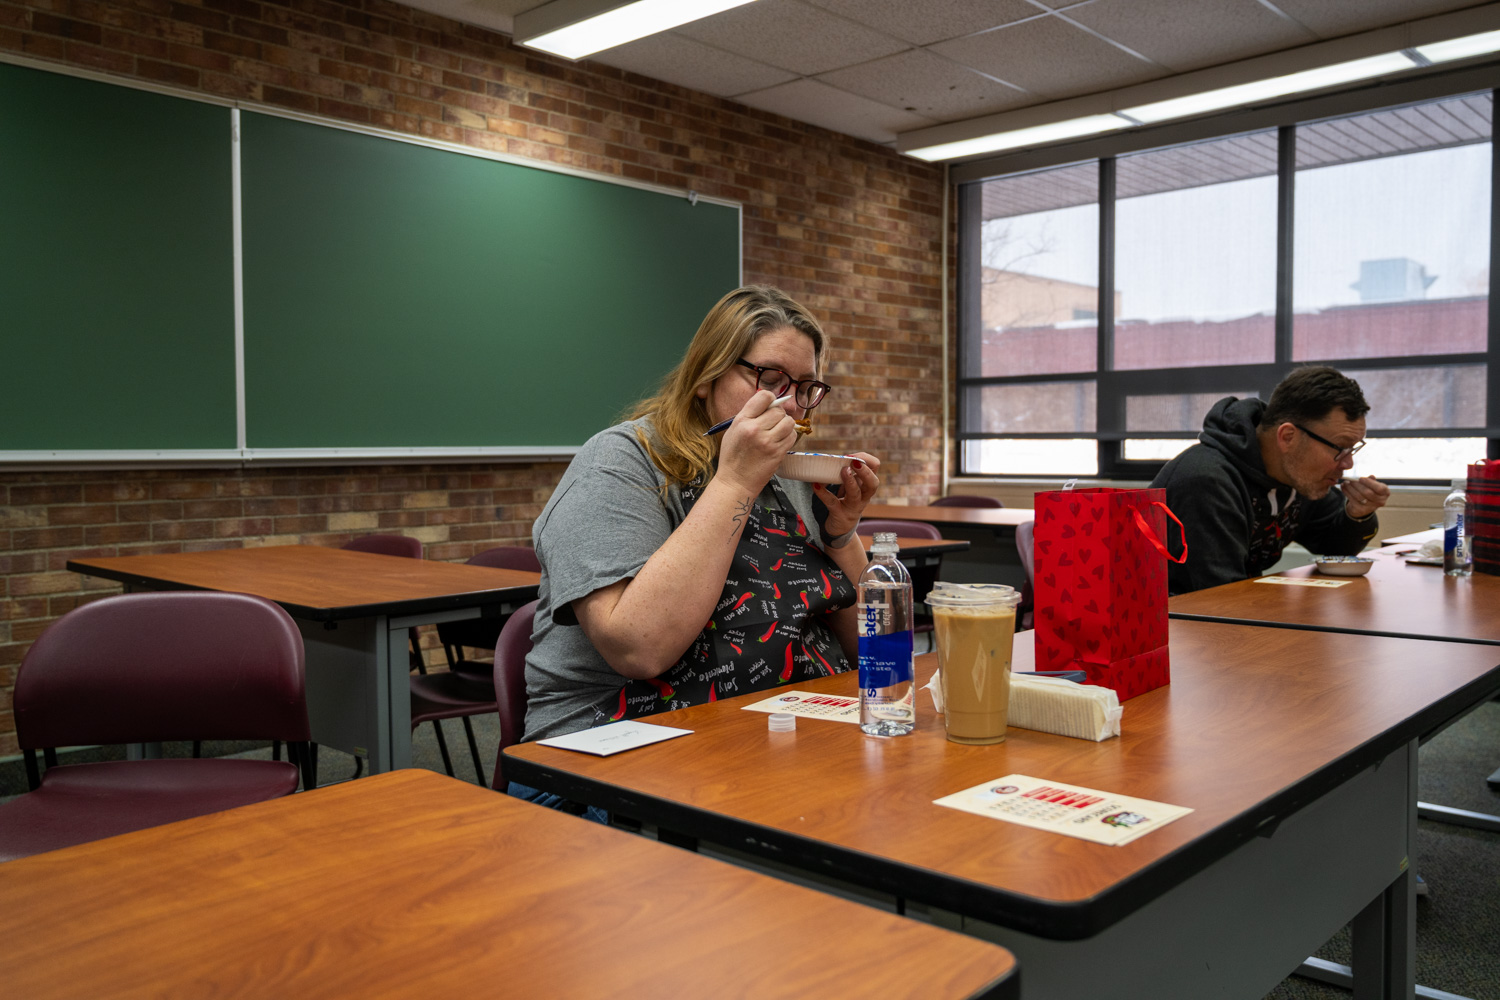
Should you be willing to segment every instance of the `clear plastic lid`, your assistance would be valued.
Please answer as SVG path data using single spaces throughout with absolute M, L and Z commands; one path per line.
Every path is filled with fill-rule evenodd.
M 1014 607 L 1020 603 L 1021 595 L 1011 586 L 996 584 L 964 584 L 945 582 L 938 582 L 923 602 L 932 607 L 971 607 L 1004 606 Z

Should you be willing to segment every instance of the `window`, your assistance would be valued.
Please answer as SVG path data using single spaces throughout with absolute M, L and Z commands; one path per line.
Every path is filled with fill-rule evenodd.
M 1094 475 L 1147 478 L 1195 439 L 1207 410 L 1222 396 L 1263 396 L 1296 364 L 1331 363 L 1359 381 L 1371 406 L 1368 445 L 1354 471 L 1394 481 L 1447 481 L 1489 446 L 1489 303 L 1492 95 L 1488 92 L 1129 154 L 978 182 L 961 188 L 959 431 L 961 473 L 984 475 Z

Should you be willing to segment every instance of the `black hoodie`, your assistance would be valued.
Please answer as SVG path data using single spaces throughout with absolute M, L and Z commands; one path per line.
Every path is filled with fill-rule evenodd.
M 1227 397 L 1217 402 L 1206 416 L 1200 440 L 1166 465 L 1150 485 L 1165 489 L 1167 504 L 1183 523 L 1190 553 L 1184 564 L 1169 563 L 1168 580 L 1171 594 L 1184 593 L 1260 575 L 1277 562 L 1285 545 L 1295 541 L 1317 554 L 1354 554 L 1362 550 L 1378 531 L 1378 518 L 1374 514 L 1357 521 L 1345 514 L 1343 495 L 1336 486 L 1321 500 L 1309 500 L 1265 473 L 1256 430 L 1265 405 L 1262 400 Z

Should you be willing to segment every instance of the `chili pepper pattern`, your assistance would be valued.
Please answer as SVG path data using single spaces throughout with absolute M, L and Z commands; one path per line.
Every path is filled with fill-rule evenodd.
M 680 661 L 655 679 L 626 681 L 619 691 L 596 705 L 595 724 L 646 716 L 829 675 L 850 668 L 824 617 L 828 612 L 853 605 L 856 588 L 808 536 L 808 529 L 775 479 L 770 484 L 775 504 L 757 502 L 748 519 L 715 612 Z M 699 491 L 692 488 L 683 491 L 684 506 L 690 511 Z

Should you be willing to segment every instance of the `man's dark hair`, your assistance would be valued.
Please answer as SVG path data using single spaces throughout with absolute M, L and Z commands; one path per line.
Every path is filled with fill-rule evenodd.
M 1308 366 L 1294 370 L 1274 388 L 1260 421 L 1260 428 L 1270 430 L 1286 422 L 1303 424 L 1323 419 L 1335 408 L 1342 409 L 1350 421 L 1363 418 L 1370 408 L 1357 382 L 1329 366 Z

